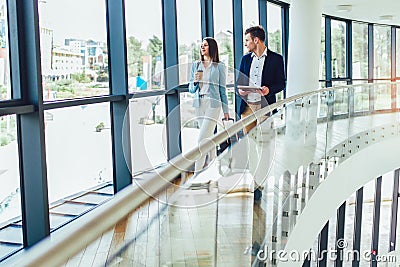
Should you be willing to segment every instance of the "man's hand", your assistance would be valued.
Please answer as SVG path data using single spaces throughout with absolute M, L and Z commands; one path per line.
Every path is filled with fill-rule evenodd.
M 262 86 L 262 90 L 260 90 L 260 94 L 264 96 L 268 95 L 270 91 L 268 87 L 266 86 Z
M 224 118 L 225 120 L 229 120 L 229 113 L 224 113 Z
M 238 89 L 238 91 L 241 96 L 245 96 L 249 94 L 250 92 L 251 91 L 247 91 L 240 89 Z

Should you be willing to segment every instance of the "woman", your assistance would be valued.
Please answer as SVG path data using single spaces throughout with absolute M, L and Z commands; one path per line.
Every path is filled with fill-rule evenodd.
M 225 119 L 229 119 L 229 113 L 226 92 L 226 69 L 224 64 L 219 61 L 218 46 L 214 38 L 207 37 L 203 39 L 200 51 L 200 56 L 201 60 L 193 63 L 191 70 L 191 76 L 189 86 L 189 91 L 195 94 L 193 106 L 196 110 L 196 115 L 198 119 L 200 130 L 198 141 L 200 145 L 204 139 L 205 141 L 212 136 L 218 120 L 221 109 L 223 110 Z M 200 157 L 195 164 L 195 174 L 203 169 L 206 159 L 206 155 L 200 155 Z M 214 150 L 210 155 L 210 159 L 216 157 L 216 151 Z

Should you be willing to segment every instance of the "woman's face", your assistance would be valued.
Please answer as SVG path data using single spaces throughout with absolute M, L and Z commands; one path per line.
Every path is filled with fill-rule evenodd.
M 201 50 L 200 51 L 202 56 L 209 56 L 209 46 L 207 41 L 205 40 L 204 39 L 201 46 Z

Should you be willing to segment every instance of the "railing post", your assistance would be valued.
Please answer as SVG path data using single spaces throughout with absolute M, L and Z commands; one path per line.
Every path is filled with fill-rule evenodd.
M 400 169 L 396 169 L 394 172 L 393 190 L 392 203 L 391 208 L 390 233 L 389 248 L 389 252 L 394 251 L 396 248 L 397 239 L 396 241 L 397 224 L 398 205 L 399 191 L 399 175 Z

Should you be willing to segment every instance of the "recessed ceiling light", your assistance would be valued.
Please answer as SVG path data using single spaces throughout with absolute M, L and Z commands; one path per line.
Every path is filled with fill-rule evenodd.
M 352 10 L 352 5 L 346 4 L 342 4 L 344 5 L 337 5 L 336 7 L 337 11 L 344 12 L 348 12 Z
M 379 20 L 383 22 L 385 22 L 392 21 L 393 19 L 393 15 L 381 15 L 380 17 L 379 15 Z

